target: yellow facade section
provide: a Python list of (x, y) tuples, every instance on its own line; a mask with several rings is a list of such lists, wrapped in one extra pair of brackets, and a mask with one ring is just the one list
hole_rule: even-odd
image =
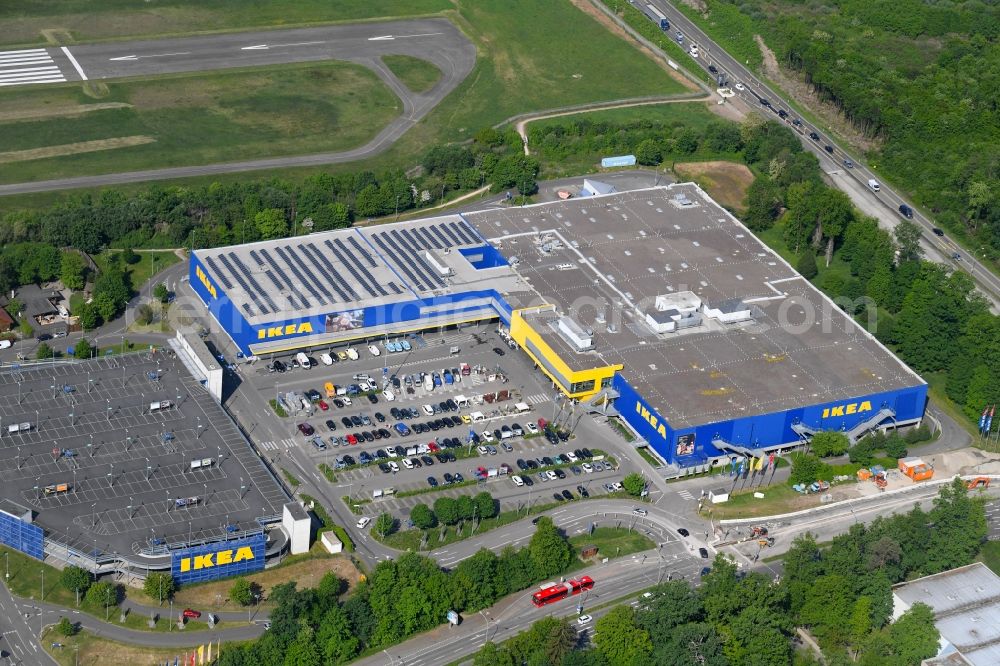
[[(544, 340), (541, 335), (525, 321), (524, 315), (539, 311), (554, 310), (553, 306), (540, 306), (512, 311), (510, 330), (511, 338), (520, 346), (521, 350), (528, 354), (566, 396), (577, 399), (586, 399), (600, 392), (603, 380), (609, 380), (624, 367), (620, 364), (579, 370), (572, 369)], [(589, 381), (593, 388), (585, 391), (572, 392), (572, 386)], [(531, 344), (545, 359), (536, 358), (534, 351), (526, 343), (529, 339)], [(551, 366), (562, 378), (556, 376), (547, 369)]]

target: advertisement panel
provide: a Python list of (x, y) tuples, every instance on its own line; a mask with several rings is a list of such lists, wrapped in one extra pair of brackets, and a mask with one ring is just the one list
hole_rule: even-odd
[(24, 521), (4, 511), (0, 511), (0, 542), (12, 548), (39, 560), (44, 560), (44, 534), (42, 529), (38, 526)]
[(266, 538), (262, 533), (248, 538), (202, 545), (177, 551), (171, 552), (171, 573), (175, 580), (181, 584), (218, 579), (263, 570), (265, 563), (265, 554)]
[(629, 166), (634, 166), (636, 163), (636, 159), (635, 155), (624, 155), (622, 156), (618, 156), (602, 158), (601, 165), (603, 168), (607, 168)]

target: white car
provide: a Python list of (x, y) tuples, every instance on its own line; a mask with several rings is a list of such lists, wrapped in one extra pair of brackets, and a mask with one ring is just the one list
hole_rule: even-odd
[(399, 468), (398, 464), (394, 461), (390, 461), (387, 463), (393, 474), (399, 472)]
[(389, 389), (385, 389), (383, 392), (383, 396), (385, 400), (390, 402), (395, 400), (395, 395), (393, 391)]
[(326, 353), (322, 353), (320, 356), (320, 359), (323, 364), (329, 366), (333, 364), (333, 360), (330, 354)]
[(564, 455), (570, 460), (570, 462), (574, 463), (578, 461), (578, 457), (573, 453), (572, 452), (568, 452)]
[(424, 413), (428, 416), (432, 416), (434, 413), (433, 407), (428, 404), (424, 404), (421, 408)]
[(734, 86), (737, 90), (741, 91), (745, 90), (745, 88), (743, 84), (739, 82), (736, 82)]
[(520, 487), (524, 486), (524, 482), (522, 478), (518, 475), (514, 475), (510, 477), (515, 486)]
[(368, 349), (372, 355), (376, 357), (380, 356), (380, 351), (378, 347), (374, 345), (369, 345)]
[(589, 463), (586, 462), (581, 465), (582, 470), (586, 473), (593, 473), (594, 470), (593, 466)]
[(477, 446), (477, 452), (482, 456), (488, 455), (488, 452), (485, 446), (479, 445), (481, 446)]
[(495, 437), (491, 431), (485, 430), (482, 434), (482, 439), (487, 442), (495, 442)]
[(345, 406), (351, 406), (352, 402), (351, 398), (345, 395), (341, 397), (341, 399)]
[(403, 466), (407, 469), (410, 470), (415, 468), (415, 467), (412, 461), (408, 458), (404, 458), (402, 461)]
[(557, 480), (558, 478), (557, 474), (553, 470), (549, 470), (545, 472), (545, 473), (549, 480)]
[(698, 58), (699, 56), (699, 50), (698, 46), (693, 44), (690, 48), (689, 53), (692, 58)]
[(539, 434), (539, 428), (533, 423), (529, 422), (525, 427), (526, 431), (530, 434)]
[(577, 620), (577, 624), (580, 626), (584, 626), (588, 624), (592, 621), (592, 617), (589, 615), (580, 615)]
[(367, 516), (363, 516), (357, 520), (356, 525), (358, 529), (363, 529), (368, 526), (371, 522), (371, 518)]

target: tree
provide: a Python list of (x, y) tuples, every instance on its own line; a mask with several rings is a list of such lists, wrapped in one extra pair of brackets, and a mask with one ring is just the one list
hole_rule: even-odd
[(122, 250), (121, 257), (122, 261), (127, 265), (133, 265), (139, 262), (141, 258), (131, 247), (127, 247)]
[(101, 607), (116, 605), (118, 601), (118, 596), (119, 592), (117, 587), (111, 583), (103, 581), (99, 581), (92, 584), (86, 592), (85, 599), (88, 604)]
[(458, 515), (461, 520), (470, 520), (477, 516), (478, 516), (478, 510), (475, 503), (471, 497), (467, 495), (463, 495), (456, 498), (456, 504)]
[(922, 234), (920, 227), (911, 221), (907, 220), (902, 220), (896, 226), (894, 230), (894, 234), (900, 261), (915, 261), (922, 259), (923, 251), (920, 245)]
[(885, 439), (884, 449), (886, 456), (898, 459), (906, 456), (908, 452), (906, 440), (895, 432)]
[(648, 633), (636, 624), (634, 610), (628, 606), (616, 606), (595, 623), (595, 634), (593, 641), (610, 666), (635, 666), (641, 663), (652, 654), (653, 647)]
[(53, 358), (53, 351), (51, 347), (45, 342), (41, 342), (38, 346), (36, 350), (36, 359), (41, 360), (45, 360)]
[(361, 646), (359, 638), (353, 633), (349, 617), (341, 607), (334, 605), (327, 610), (319, 624), (316, 634), (316, 642), (320, 649), (324, 658), (324, 664), (344, 664), (356, 656)]
[(472, 499), (476, 506), (478, 518), (485, 519), (496, 517), (498, 510), (498, 504), (489, 492), (484, 491), (475, 495)]
[(863, 643), (867, 638), (872, 629), (872, 601), (870, 597), (862, 596), (855, 600), (851, 613), (848, 628), (850, 644), (852, 645), (855, 656)]
[(637, 497), (645, 490), (646, 484), (645, 478), (641, 474), (633, 472), (625, 476), (621, 482), (623, 487), (630, 496)]
[(151, 307), (147, 303), (142, 303), (136, 308), (135, 315), (135, 320), (137, 324), (144, 325), (148, 325), (153, 321), (154, 313)]
[(437, 518), (432, 510), (425, 504), (419, 503), (410, 510), (410, 518), (413, 522), (415, 526), (421, 529), (427, 529), (437, 526)]
[(671, 634), (668, 642), (661, 646), (657, 645), (653, 659), (658, 666), (730, 666), (724, 652), (724, 647), (718, 631), (711, 624), (696, 622), (676, 626)]
[(282, 238), (288, 235), (288, 223), (283, 210), (275, 208), (270, 208), (257, 212), (254, 218), (254, 223), (258, 233), (262, 240), (266, 240)]
[(317, 644), (315, 633), (311, 626), (306, 625), (300, 629), (294, 641), (289, 645), (283, 662), (284, 666), (321, 666), (323, 662), (323, 657)]
[(647, 603), (645, 608), (637, 613), (637, 624), (648, 632), (654, 645), (661, 646), (669, 644), (675, 627), (701, 619), (703, 612), (701, 600), (697, 594), (685, 580), (676, 580), (660, 584), (652, 590), (653, 597)]
[(792, 462), (792, 469), (790, 479), (795, 484), (803, 483), (808, 484), (818, 480), (828, 480), (831, 474), (830, 466), (822, 462), (817, 456), (800, 452), (791, 454)]
[(569, 564), (573, 556), (572, 549), (568, 541), (558, 530), (549, 516), (543, 516), (538, 520), (535, 533), (529, 542), (528, 549), (533, 570), (536, 578), (544, 578), (564, 571)]
[(23, 310), (23, 304), (17, 297), (9, 299), (6, 309), (12, 316), (16, 318), (20, 316)]
[(578, 636), (576, 630), (572, 627), (567, 619), (563, 619), (552, 626), (545, 637), (542, 649), (548, 664), (559, 664), (578, 642)]
[(450, 497), (438, 497), (434, 503), (434, 513), (441, 522), (446, 525), (453, 525), (457, 523), (459, 519), (458, 507), (455, 499)]
[(78, 632), (78, 628), (76, 624), (72, 622), (66, 617), (62, 617), (56, 627), (59, 634), (66, 637), (70, 637), (74, 635)]
[(809, 280), (815, 278), (818, 273), (818, 269), (815, 254), (811, 249), (807, 249), (799, 258), (796, 263), (796, 270), (804, 277)]
[(78, 314), (81, 327), (85, 330), (92, 330), (100, 324), (100, 316), (96, 308), (93, 303), (85, 303), (81, 308)]
[(849, 638), (850, 624), (853, 609), (852, 588), (849, 580), (839, 575), (825, 575), (817, 578), (807, 592), (806, 598), (799, 612), (799, 621), (810, 628), (821, 644), (830, 647), (841, 644)]
[(85, 338), (81, 338), (74, 346), (74, 357), (78, 359), (89, 359), (96, 354), (96, 348), (91, 345)]
[(23, 339), (27, 339), (33, 336), (34, 330), (30, 323), (27, 319), (21, 321), (19, 327), (19, 331)]
[(60, 280), (66, 288), (76, 291), (84, 289), (85, 284), (85, 273), (87, 266), (82, 256), (78, 253), (74, 251), (68, 251), (61, 254)]
[(813, 435), (810, 444), (810, 448), (813, 453), (821, 457), (838, 456), (846, 452), (850, 446), (850, 441), (844, 433), (837, 431), (825, 431)]
[(235, 579), (230, 587), (228, 594), (229, 599), (235, 603), (242, 606), (249, 606), (254, 600), (254, 592), (252, 582), (247, 578), (242, 576)]
[(96, 293), (92, 304), (103, 321), (108, 322), (114, 319), (118, 312), (118, 306), (108, 292)]
[(936, 655), (938, 651), (940, 634), (935, 625), (934, 611), (926, 604), (917, 602), (889, 627), (889, 633), (894, 652), (899, 658), (899, 663), (906, 664), (917, 664)]
[(173, 577), (170, 573), (162, 572), (150, 572), (147, 576), (144, 582), (143, 587), (145, 594), (151, 598), (159, 599), (160, 603), (164, 600), (170, 599), (176, 590), (176, 583)]
[(153, 291), (153, 296), (157, 299), (162, 303), (166, 303), (169, 298), (169, 291), (165, 283), (158, 283), (155, 287)]
[(70, 591), (81, 595), (85, 595), (93, 581), (90, 573), (80, 567), (70, 565), (63, 569), (60, 575), (60, 582), (63, 587)]
[(639, 164), (650, 166), (660, 165), (662, 158), (662, 152), (659, 144), (655, 139), (646, 139), (639, 143), (635, 150), (636, 158)]
[(377, 517), (373, 528), (382, 538), (384, 538), (393, 532), (396, 526), (396, 521), (390, 513), (384, 512)]

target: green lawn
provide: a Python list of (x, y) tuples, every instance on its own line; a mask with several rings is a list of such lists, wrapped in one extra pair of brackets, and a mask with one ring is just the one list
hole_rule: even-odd
[(431, 62), (418, 58), (406, 55), (386, 55), (381, 58), (386, 65), (411, 91), (419, 93), (425, 92), (433, 88), (440, 79), (442, 75), (441, 71)]
[(127, 137), (143, 137), (148, 143), (44, 157), (26, 156), (6, 157), (0, 181), (13, 182), (161, 167), (220, 162), (278, 155), (343, 150), (364, 144), (401, 111), (401, 101), (367, 68), (342, 61), (190, 74), (108, 83), (108, 95), (97, 101), (84, 96), (78, 85), (67, 84), (28, 91), (1, 89), (0, 109), (30, 107), (58, 109), (76, 105), (119, 103), (131, 105), (123, 108), (105, 108), (78, 115), (0, 122), (0, 135), (6, 136), (2, 151), (24, 151), (57, 146), (68, 152), (67, 144), (105, 141)]
[[(143, 251), (137, 253), (141, 259), (134, 264), (124, 266), (126, 271), (129, 276), (133, 289), (137, 292), (141, 291), (152, 276), (168, 267), (182, 261), (173, 251)], [(102, 271), (107, 269), (110, 255), (120, 252), (117, 250), (108, 250), (100, 254), (92, 256), (95, 262)]]
[(285, 26), (409, 16), (441, 12), (451, 7), (449, 0), (214, 0), (158, 0), (154, 3), (129, 0), (25, 0), (20, 2), (0, 3), (0, 24), (5, 25), (0, 37), (0, 45), (25, 44), (45, 41), (40, 31), (54, 29), (67, 31), (77, 41), (112, 39), (126, 37), (234, 30), (274, 26)]
[(582, 548), (590, 546), (598, 546), (598, 558), (609, 557), (621, 557), (653, 548), (656, 544), (644, 535), (624, 528), (598, 527), (590, 534), (582, 534), (571, 537), (570, 542), (574, 548), (574, 552), (579, 556)]
[(988, 566), (994, 573), (1000, 574), (1000, 542), (996, 541), (987, 541), (983, 545), (978, 559)]

